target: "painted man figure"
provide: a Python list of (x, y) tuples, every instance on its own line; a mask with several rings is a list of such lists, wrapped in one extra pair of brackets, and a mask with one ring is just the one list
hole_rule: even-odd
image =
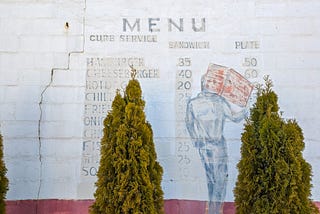
[[(227, 166), (228, 162), (227, 149), (226, 142), (223, 133), (224, 126), (226, 119), (228, 119), (234, 122), (239, 122), (244, 119), (247, 113), (247, 108), (244, 108), (240, 111), (236, 113), (232, 112), (231, 107), (228, 101), (216, 92), (219, 92), (225, 83), (225, 75), (215, 71), (211, 72), (208, 68), (208, 72), (201, 78), (201, 92), (194, 98), (189, 101), (187, 107), (186, 123), (188, 131), (192, 139), (193, 144), (197, 148), (206, 172), (209, 199), (208, 214), (217, 214), (222, 213), (224, 200), (226, 193), (226, 189), (228, 174), (228, 170)], [(219, 66), (214, 68), (219, 69)], [(225, 68), (222, 65), (221, 68)]]

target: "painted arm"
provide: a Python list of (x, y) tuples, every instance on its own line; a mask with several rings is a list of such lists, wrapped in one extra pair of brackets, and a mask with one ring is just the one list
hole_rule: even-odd
[(191, 137), (194, 142), (197, 137), (196, 138), (196, 133), (194, 125), (194, 120), (195, 120), (192, 108), (192, 105), (190, 101), (189, 101), (187, 105), (186, 114), (185, 123), (186, 121), (186, 126), (190, 136)]
[(229, 103), (225, 100), (224, 101), (224, 112), (226, 117), (232, 121), (237, 123), (241, 121), (242, 120), (247, 117), (248, 113), (249, 106), (248, 105), (241, 110), (242, 111), (237, 112), (233, 112), (231, 109), (231, 107)]

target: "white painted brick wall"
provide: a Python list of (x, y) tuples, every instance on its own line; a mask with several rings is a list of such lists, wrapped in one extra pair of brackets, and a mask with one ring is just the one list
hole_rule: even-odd
[[(38, 122), (40, 118), (40, 110), (39, 105), (41, 93), (50, 81), (52, 68), (64, 68), (68, 66), (68, 53), (74, 51), (81, 51), (83, 47), (83, 1), (53, 1), (1, 1), (0, 6), (0, 101), (0, 117), (1, 131), (5, 141), (5, 159), (7, 164), (10, 183), (10, 189), (7, 196), (8, 199), (15, 199), (58, 198), (75, 198), (75, 194), (71, 191), (64, 194), (49, 195), (49, 189), (54, 188), (58, 192), (62, 192), (52, 179), (52, 185), (46, 185), (49, 177), (58, 168), (55, 180), (59, 180), (62, 170), (58, 167), (53, 167), (53, 172), (48, 173), (46, 158), (51, 157), (46, 154), (47, 142), (51, 145), (55, 145), (60, 142), (59, 135), (68, 136), (69, 140), (65, 140), (67, 146), (75, 144), (68, 143), (73, 138), (66, 134), (70, 132), (66, 126), (75, 127), (72, 122), (65, 123), (56, 119), (51, 122), (45, 120), (41, 123), (44, 140), (49, 136), (57, 140), (41, 142), (41, 157), (43, 161), (41, 166), (39, 159), (39, 149)], [(42, 188), (38, 197), (40, 173), (42, 169)], [(70, 185), (76, 176), (73, 175), (71, 179), (63, 184), (65, 188)], [(77, 157), (68, 149), (69, 156)], [(70, 28), (64, 28), (67, 21)], [(74, 173), (78, 167), (68, 167), (73, 169)], [(63, 132), (53, 132), (62, 128)], [(60, 93), (57, 97), (61, 97), (65, 93)], [(79, 135), (75, 130), (73, 136)], [(81, 148), (75, 150), (80, 152)], [(68, 95), (72, 97), (73, 93)]]
[[(135, 56), (144, 58), (146, 66), (160, 69), (160, 79), (140, 79), (146, 103), (146, 114), (152, 125), (159, 159), (164, 168), (163, 187), (166, 198), (206, 200), (207, 196), (206, 181), (197, 152), (192, 148), (188, 154), (193, 161), (189, 168), (190, 176), (180, 180), (179, 167), (175, 142), (175, 83), (176, 61), (178, 57), (191, 57), (193, 65), (193, 97), (200, 91), (200, 77), (205, 71), (209, 62), (220, 63), (234, 68), (240, 72), (244, 72), (243, 62), (245, 57), (255, 57), (258, 61), (259, 77), (255, 81), (261, 81), (263, 75), (269, 74), (274, 81), (276, 91), (279, 96), (279, 103), (284, 116), (297, 119), (304, 132), (306, 147), (304, 155), (313, 166), (313, 199), (320, 202), (320, 174), (317, 170), (320, 163), (320, 157), (318, 153), (320, 136), (318, 131), (320, 118), (316, 113), (320, 102), (319, 92), (320, 82), (320, 46), (318, 40), (320, 36), (320, 2), (316, 0), (295, 0), (281, 1), (259, 0), (221, 1), (215, 0), (198, 2), (181, 0), (171, 1), (137, 1), (133, 4), (126, 0), (112, 3), (101, 0), (88, 1), (86, 6), (84, 0), (9, 0), (1, 0), (0, 8), (0, 130), (4, 138), (5, 156), (10, 184), (7, 198), (11, 200), (22, 199), (52, 198), (69, 199), (92, 198), (93, 179), (86, 183), (81, 176), (84, 107), (86, 84), (86, 59), (92, 57), (123, 57)], [(235, 168), (240, 156), (240, 136), (242, 125), (228, 123), (225, 132), (229, 148), (229, 180), (226, 201), (233, 201), (232, 189), (236, 180), (237, 172)], [(154, 44), (113, 42), (93, 42), (88, 38), (92, 34), (119, 34), (158, 35), (158, 42)], [(210, 41), (210, 50), (186, 50), (168, 49), (168, 41), (181, 41)], [(134, 19), (141, 18), (141, 32), (122, 32), (122, 18)], [(167, 18), (179, 19), (184, 17), (185, 25), (184, 32), (168, 32)], [(193, 17), (206, 19), (206, 33), (193, 33), (190, 21)], [(235, 41), (258, 41), (260, 48), (247, 50), (235, 49)], [(156, 27), (161, 30), (157, 33), (149, 33), (148, 28), (148, 18), (157, 18), (161, 20)], [(39, 124), (41, 114), (41, 141), (39, 141)], [(43, 92), (42, 107), (42, 115), (39, 106)], [(67, 21), (70, 28), (64, 28)]]

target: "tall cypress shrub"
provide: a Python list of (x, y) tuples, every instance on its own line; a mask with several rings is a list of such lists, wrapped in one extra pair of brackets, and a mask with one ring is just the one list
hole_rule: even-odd
[(3, 158), (3, 143), (1, 133), (0, 135), (0, 214), (4, 214), (5, 212), (5, 203), (6, 195), (8, 188), (8, 180), (6, 176), (7, 169), (6, 168)]
[(278, 213), (285, 214), (290, 213), (299, 214), (320, 213), (310, 199), (311, 191), (311, 166), (304, 159), (302, 153), (304, 146), (304, 140), (302, 131), (295, 120), (285, 120), (279, 112), (278, 99), (277, 95), (272, 89), (272, 82), (267, 76), (265, 79), (265, 86), (258, 88), (257, 96), (257, 100), (251, 109), (250, 116), (247, 120), (244, 129), (241, 139), (242, 143), (241, 150), (241, 158), (237, 166), (239, 171), (238, 177), (234, 191), (235, 197), (236, 213), (241, 214), (263, 214)]
[(161, 188), (161, 184), (163, 169), (157, 161), (157, 157), (153, 140), (153, 134), (151, 126), (146, 120), (144, 109), (145, 103), (142, 98), (142, 92), (139, 82), (133, 77), (129, 82), (127, 86), (123, 98), (118, 91), (112, 104), (112, 109), (108, 114), (104, 122), (104, 134), (101, 143), (101, 156), (99, 169), (97, 175), (98, 179), (96, 183), (95, 201), (90, 210), (91, 214), (163, 214), (163, 192)]

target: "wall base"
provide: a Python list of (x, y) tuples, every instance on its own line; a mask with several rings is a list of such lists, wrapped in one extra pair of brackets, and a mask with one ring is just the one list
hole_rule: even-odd
[[(25, 200), (11, 201), (7, 201), (6, 206), (6, 214), (69, 214), (88, 214), (88, 208), (93, 202), (93, 200), (65, 200), (49, 199), (44, 200)], [(206, 202), (202, 201), (186, 200), (182, 200), (172, 199), (170, 200), (165, 200), (165, 204), (164, 206), (166, 214), (206, 214)], [(235, 212), (234, 202), (225, 202), (224, 207), (224, 214), (234, 214)], [(315, 202), (316, 205), (320, 208), (320, 202)]]

